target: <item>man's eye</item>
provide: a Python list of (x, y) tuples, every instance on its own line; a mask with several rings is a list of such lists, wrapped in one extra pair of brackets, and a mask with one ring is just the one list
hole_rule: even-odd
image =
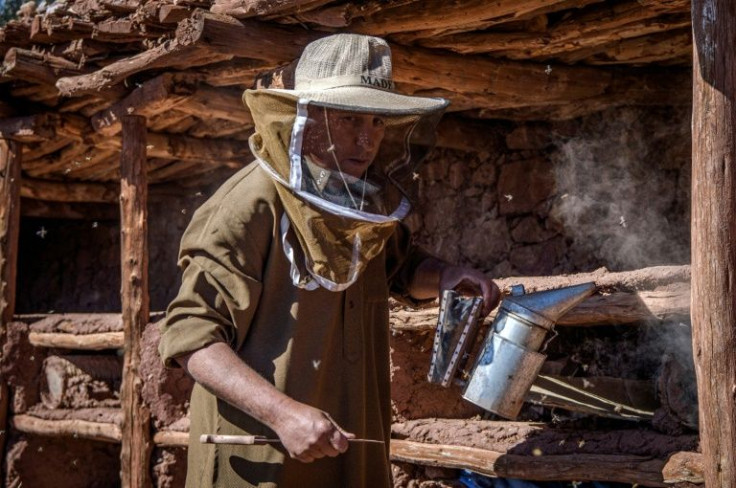
[(385, 121), (381, 118), (375, 118), (373, 122), (373, 125), (377, 127), (382, 127), (385, 125)]

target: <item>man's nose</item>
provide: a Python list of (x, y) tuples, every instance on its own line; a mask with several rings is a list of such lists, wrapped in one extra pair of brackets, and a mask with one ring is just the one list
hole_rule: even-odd
[(376, 135), (376, 130), (371, 128), (366, 127), (359, 131), (356, 138), (356, 142), (359, 147), (366, 149), (374, 149), (379, 139)]

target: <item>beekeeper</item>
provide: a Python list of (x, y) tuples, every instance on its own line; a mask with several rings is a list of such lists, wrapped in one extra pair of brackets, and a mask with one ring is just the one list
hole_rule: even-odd
[[(277, 89), (249, 90), (243, 95), (257, 129), (249, 142), (256, 161), (238, 172), (196, 211), (182, 239), (179, 262), (183, 274), (180, 291), (168, 309), (159, 349), (166, 365), (182, 365), (196, 381), (191, 400), (187, 487), (390, 487), (389, 457), (390, 409), (388, 295), (409, 304), (435, 298), (442, 289), (469, 285), (483, 295), (486, 314), (497, 304), (498, 287), (478, 270), (448, 265), (415, 247), (401, 221), (409, 212), (418, 163), (431, 147), (436, 124), (447, 104), (444, 99), (403, 96), (394, 91), (389, 46), (380, 38), (340, 33), (308, 44), (295, 70), (295, 90)], [(199, 437), (203, 434), (250, 434), (280, 439), (281, 443), (255, 446), (200, 444)], [(348, 442), (355, 438), (383, 441), (378, 443)]]

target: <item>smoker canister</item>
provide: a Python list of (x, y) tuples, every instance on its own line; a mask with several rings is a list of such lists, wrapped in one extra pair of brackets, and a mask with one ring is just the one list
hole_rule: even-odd
[(490, 334), (490, 340), (486, 342), (472, 371), (470, 379), (463, 394), (465, 399), (485, 409), (507, 418), (516, 418), (521, 408), (526, 395), (546, 359), (545, 355), (525, 349), (511, 342), (496, 334)]
[(546, 357), (539, 352), (547, 339), (548, 331), (552, 333), (556, 320), (595, 291), (595, 283), (590, 283), (526, 294), (520, 285), (512, 287), (512, 294), (504, 299), (473, 368), (463, 393), (465, 399), (490, 411), (511, 419), (516, 418), (526, 395), (537, 375)]

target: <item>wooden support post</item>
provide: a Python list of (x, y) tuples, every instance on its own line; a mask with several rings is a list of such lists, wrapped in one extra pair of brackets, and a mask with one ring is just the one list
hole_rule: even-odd
[(736, 77), (734, 73), (736, 50), (733, 40), (736, 35), (736, 9), (730, 0), (693, 0), (692, 5), (692, 22), (694, 37), (693, 71), (692, 170), (692, 215), (691, 224), (692, 246), (692, 280), (691, 311), (695, 365), (698, 388), (700, 437), (704, 461), (704, 475), (706, 486), (716, 488), (736, 487), (736, 173)]
[(121, 463), (122, 488), (147, 488), (151, 486), (149, 461), (152, 445), (150, 427), (150, 413), (142, 398), (142, 379), (139, 371), (141, 359), (141, 338), (149, 317), (147, 223), (147, 196), (148, 192), (146, 170), (146, 118), (139, 116), (125, 116), (122, 120), (121, 183), (120, 203), (121, 207), (121, 296), (124, 331), (124, 359), (121, 398), (123, 413)]
[[(0, 139), (0, 355), (6, 340), (6, 326), (12, 319), (14, 313), (16, 284), (18, 242), (20, 219), (21, 144), (10, 140)], [(1, 469), (4, 464), (5, 445), (7, 424), (7, 413), (9, 402), (9, 389), (5, 379), (0, 377), (0, 480), (5, 480)]]

